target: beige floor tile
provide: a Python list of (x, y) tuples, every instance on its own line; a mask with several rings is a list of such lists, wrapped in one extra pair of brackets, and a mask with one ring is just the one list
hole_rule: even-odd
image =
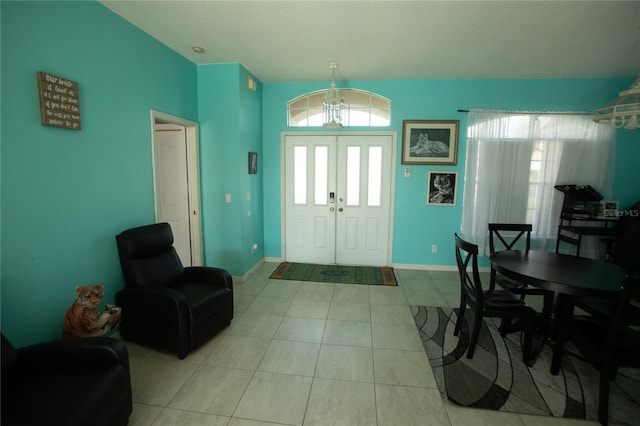
[(256, 370), (270, 372), (306, 376), (312, 377), (315, 371), (320, 348), (320, 344), (316, 343), (311, 343), (277, 340), (273, 339), (257, 369)]
[(247, 370), (226, 368), (226, 367), (205, 366), (200, 367), (196, 372), (184, 385), (168, 405), (173, 408), (203, 412), (231, 417), (254, 372)]
[(415, 324), (414, 320), (408, 305), (371, 305), (371, 323), (384, 323), (407, 324)]
[[(447, 402), (444, 405), (447, 412), (452, 426), (465, 426), (471, 424), (481, 426), (508, 425), (525, 426), (519, 415), (512, 413), (507, 413), (498, 411), (477, 409), (463, 407)], [(552, 423), (556, 425), (561, 423)]]
[(408, 351), (389, 349), (374, 348), (373, 352), (375, 383), (394, 385), (398, 385), (433, 388), (437, 389), (437, 385), (434, 378), (432, 370), (427, 357), (424, 351)]
[(271, 341), (270, 339), (255, 338), (251, 337), (230, 335), (225, 335), (221, 341), (213, 350), (205, 361), (205, 364), (233, 368), (237, 368), (255, 370), (258, 365)]
[(370, 286), (370, 303), (373, 305), (383, 304), (381, 305), (406, 305), (408, 304), (406, 296), (402, 288), (397, 286)]
[(334, 289), (332, 301), (351, 303), (359, 303), (366, 304), (370, 303), (369, 286), (364, 285), (342, 284), (336, 284)]
[(313, 383), (304, 422), (305, 426), (327, 425), (362, 426), (376, 425), (375, 393), (373, 384), (356, 382), (320, 379), (316, 378)]
[(246, 310), (246, 313), (253, 314), (278, 315), (283, 316), (285, 315), (291, 303), (291, 299), (279, 297), (266, 297), (261, 295), (256, 297)]
[(269, 280), (269, 281), (260, 294), (260, 296), (271, 297), (289, 298), (291, 299), (295, 297), (301, 284), (297, 281), (277, 280)]
[(257, 295), (248, 295), (244, 294), (234, 293), (234, 314), (236, 315), (240, 313), (245, 312), (246, 310), (253, 301)]
[(287, 316), (304, 317), (309, 318), (326, 319), (329, 311), (330, 303), (329, 301), (318, 300), (298, 298), (296, 297), (291, 303), (286, 314)]
[(247, 419), (237, 418), (232, 418), (229, 422), (227, 426), (289, 426), (281, 423), (265, 422)]
[(327, 344), (368, 347), (372, 347), (371, 329), (372, 325), (368, 322), (342, 321), (333, 320), (327, 320), (326, 327), (322, 343)]
[(282, 316), (261, 314), (253, 314), (246, 312), (237, 319), (234, 319), (227, 331), (227, 334), (272, 339), (283, 318)]
[(448, 306), (447, 301), (437, 289), (433, 289), (428, 291), (424, 291), (404, 290), (410, 305), (437, 306)]
[(315, 376), (320, 378), (366, 382), (373, 382), (374, 377), (373, 360), (372, 350), (370, 348), (347, 346), (322, 344), (320, 351)]
[(371, 320), (370, 309), (370, 305), (367, 303), (360, 304), (341, 302), (332, 301), (329, 309), (328, 319), (335, 320), (359, 321), (370, 322)]
[[(594, 421), (590, 421), (578, 419), (562, 418), (544, 416), (524, 415), (519, 415), (520, 419), (525, 426), (600, 426), (599, 422)], [(617, 426), (616, 425), (609, 423), (613, 426)], [(504, 421), (503, 424), (507, 424)]]
[[(439, 390), (399, 386), (375, 384), (378, 426), (396, 426), (400, 425), (407, 426), (445, 426), (450, 424)], [(472, 422), (467, 425), (477, 424)]]
[(305, 299), (327, 301), (331, 301), (333, 294), (335, 284), (331, 283), (313, 283), (303, 282), (300, 286), (296, 295), (294, 299)]
[(236, 293), (237, 294), (251, 295), (256, 296), (260, 294), (263, 290), (267, 284), (268, 280), (253, 280), (242, 283), (236, 284), (235, 283), (233, 288), (234, 292), (234, 297)]
[(288, 424), (293, 425), (301, 425), (304, 415), (313, 378), (308, 377), (269, 373), (257, 371), (254, 375), (233, 416), (255, 420)]
[(156, 405), (166, 406), (176, 394), (184, 384), (194, 373), (198, 367), (198, 365), (182, 361), (169, 361), (149, 358), (131, 374), (132, 390), (134, 402)]
[(382, 348), (419, 351), (424, 350), (416, 326), (409, 324), (397, 324), (371, 323), (373, 340), (373, 346), (377, 348)]
[(284, 317), (274, 337), (279, 340), (288, 340), (315, 343), (321, 343), (326, 321), (321, 319), (290, 317)]
[(132, 412), (129, 418), (128, 426), (148, 426), (152, 424), (155, 419), (159, 416), (164, 408), (160, 406), (156, 406), (136, 403), (134, 401), (133, 405)]
[(209, 414), (166, 408), (162, 412), (158, 418), (153, 422), (153, 426), (179, 426), (226, 426), (229, 420), (229, 417), (220, 416)]

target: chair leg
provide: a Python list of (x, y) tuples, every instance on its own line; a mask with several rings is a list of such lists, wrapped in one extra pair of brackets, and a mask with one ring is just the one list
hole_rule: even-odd
[(475, 349), (478, 340), (481, 327), (483, 320), (481, 315), (474, 315), (474, 320), (473, 329), (470, 338), (467, 354), (467, 359), (472, 359), (474, 354)]
[(458, 336), (459, 335), (464, 316), (466, 305), (466, 300), (463, 298), (461, 298), (461, 302), (458, 313), (454, 330), (454, 336)]
[(533, 353), (532, 346), (534, 327), (534, 322), (528, 319), (523, 330), (523, 343), (522, 347), (523, 355), (523, 360), (524, 364), (530, 367), (533, 365)]
[(608, 423), (608, 408), (610, 385), (611, 376), (612, 372), (610, 366), (611, 365), (605, 365), (600, 373), (599, 388), (599, 400), (598, 417), (600, 424), (606, 426)]

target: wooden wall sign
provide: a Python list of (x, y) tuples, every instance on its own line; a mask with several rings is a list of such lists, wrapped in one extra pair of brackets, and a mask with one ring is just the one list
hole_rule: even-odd
[(45, 72), (39, 71), (37, 75), (40, 103), (42, 125), (77, 130), (81, 130), (81, 124), (79, 98), (78, 86), (77, 82), (65, 79)]

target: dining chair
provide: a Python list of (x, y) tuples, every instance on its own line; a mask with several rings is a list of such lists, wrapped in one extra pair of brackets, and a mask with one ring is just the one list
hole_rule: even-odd
[[(460, 278), (461, 294), (459, 310), (454, 331), (455, 336), (459, 335), (462, 325), (465, 311), (467, 306), (473, 310), (473, 324), (467, 352), (467, 358), (472, 359), (477, 344), (482, 322), (484, 317), (500, 318), (502, 320), (499, 330), (503, 338), (507, 333), (522, 331), (524, 335), (522, 351), (525, 364), (529, 365), (532, 352), (532, 334), (534, 330), (537, 314), (535, 310), (528, 306), (524, 302), (511, 292), (507, 290), (497, 290), (494, 282), (490, 283), (488, 290), (484, 290), (480, 278), (478, 266), (478, 245), (465, 241), (455, 233), (455, 254)], [(517, 320), (512, 326), (511, 320)]]
[[(569, 323), (562, 326), (563, 339), (573, 343), (579, 354), (573, 354), (588, 362), (599, 370), (598, 415), (599, 422), (603, 425), (607, 425), (609, 416), (609, 399), (610, 383), (615, 377), (620, 367), (640, 368), (640, 331), (635, 327), (630, 327), (628, 311), (634, 306), (631, 302), (633, 296), (640, 288), (640, 276), (626, 275), (621, 288), (619, 296), (615, 301), (615, 309), (610, 317), (589, 315), (575, 316)], [(559, 356), (554, 352), (554, 358)]]
[[(523, 250), (530, 250), (530, 245), (532, 228), (531, 224), (492, 223), (491, 223), (488, 224), (490, 253), (492, 254), (496, 251), (515, 249), (518, 242), (523, 241)], [(496, 272), (492, 265), (491, 270), (491, 280), (505, 289), (519, 295), (523, 301), (526, 295), (545, 295), (545, 290), (519, 282)]]

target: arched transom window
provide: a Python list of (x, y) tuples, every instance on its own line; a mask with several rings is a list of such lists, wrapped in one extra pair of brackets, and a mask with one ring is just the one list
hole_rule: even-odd
[[(342, 126), (360, 126), (369, 127), (390, 126), (391, 104), (390, 100), (371, 92), (355, 89), (339, 89), (344, 99), (344, 104), (342, 116)], [(289, 101), (288, 106), (288, 127), (322, 127), (324, 118), (323, 109), (323, 102), (327, 89), (308, 93)]]

